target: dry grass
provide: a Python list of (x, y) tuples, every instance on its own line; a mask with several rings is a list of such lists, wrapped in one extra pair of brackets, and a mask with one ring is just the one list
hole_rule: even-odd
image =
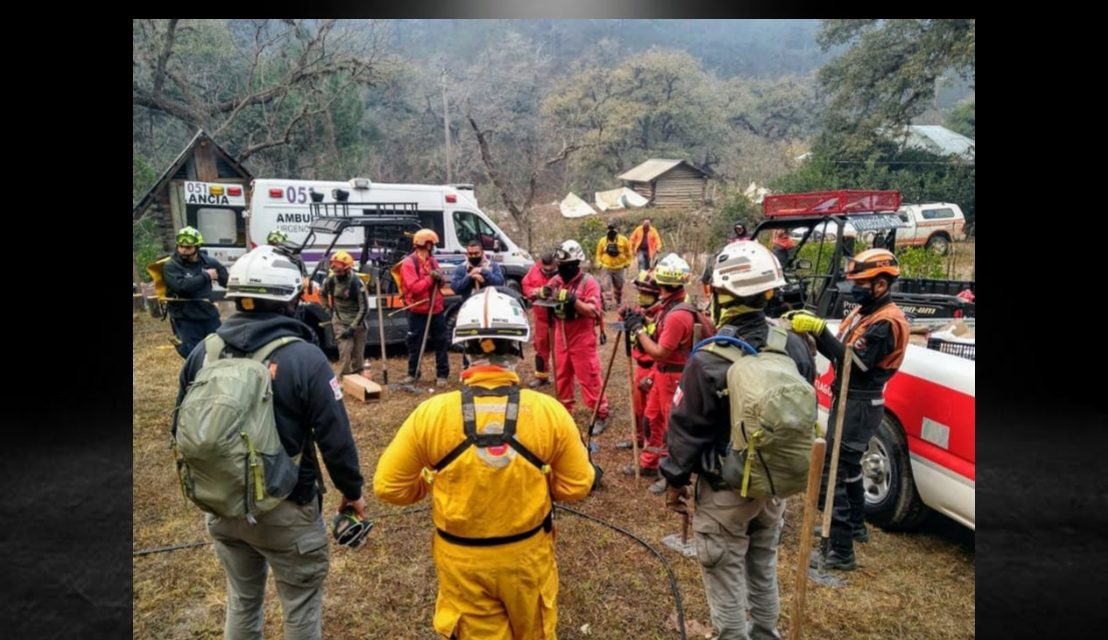
[[(858, 546), (860, 570), (850, 575), (847, 587), (835, 590), (809, 583), (805, 638), (966, 638), (975, 635), (974, 534), (945, 520), (920, 533), (895, 534), (874, 530), (870, 544)], [(432, 529), (427, 511), (411, 514), (371, 501), (376, 526), (366, 547), (356, 552), (334, 547), (324, 606), (324, 638), (430, 638), (437, 578), (429, 554)], [(563, 638), (675, 638), (679, 636), (669, 621), (675, 610), (664, 570), (655, 557), (624, 535), (564, 512), (557, 527), (560, 576), (559, 635)], [(133, 354), (134, 549), (144, 549), (207, 540), (201, 514), (179, 494), (167, 433), (181, 360), (168, 344), (168, 324), (143, 316), (134, 323)], [(225, 596), (223, 575), (210, 545), (133, 558), (133, 633), (135, 638), (221, 638)], [(687, 620), (707, 623), (708, 614), (697, 563), (661, 546), (663, 536), (680, 531), (681, 519), (663, 508), (662, 499), (646, 492), (647, 480), (635, 481), (621, 475), (618, 469), (631, 461), (631, 454), (611, 447), (629, 432), (626, 360), (618, 355), (609, 388), (613, 409), (613, 425), (600, 439), (597, 462), (606, 469), (605, 489), (575, 507), (633, 531), (661, 549), (677, 574)], [(418, 399), (397, 391), (378, 404), (347, 404), (366, 477), (371, 480), (379, 454)], [(798, 530), (796, 512), (789, 512), (780, 553), (779, 573), (782, 599), (781, 633), (790, 629)], [(280, 637), (280, 611), (271, 580), (266, 605), (265, 637)], [(390, 360), (391, 377), (403, 376), (404, 365), (400, 357)], [(332, 488), (325, 500), (327, 513), (335, 509), (338, 497)], [(581, 405), (575, 412), (579, 425), (588, 421), (588, 412)], [(452, 353), (452, 370), (457, 373), (461, 358)], [(611, 345), (601, 348), (605, 363)]]

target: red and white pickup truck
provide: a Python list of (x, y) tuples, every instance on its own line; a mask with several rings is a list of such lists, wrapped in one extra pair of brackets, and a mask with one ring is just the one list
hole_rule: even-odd
[[(908, 529), (918, 526), (935, 510), (971, 529), (975, 529), (975, 360), (910, 343), (901, 367), (887, 384), (885, 394), (885, 416), (862, 461), (868, 520), (886, 529)], [(830, 361), (817, 354), (817, 388), (821, 425), (826, 429), (833, 373)], [(827, 324), (834, 331), (839, 323), (832, 321)], [(976, 320), (967, 320), (966, 324), (972, 329)]]

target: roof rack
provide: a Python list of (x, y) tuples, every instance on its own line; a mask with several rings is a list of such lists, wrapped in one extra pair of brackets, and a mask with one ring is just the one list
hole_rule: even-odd
[(831, 191), (784, 194), (766, 196), (763, 201), (763, 213), (766, 218), (776, 218), (802, 216), (867, 213), (889, 211), (895, 211), (900, 208), (901, 196), (898, 191), (856, 190)]

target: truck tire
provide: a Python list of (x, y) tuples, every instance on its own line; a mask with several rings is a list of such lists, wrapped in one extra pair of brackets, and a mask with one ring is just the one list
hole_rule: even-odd
[(451, 345), (448, 350), (461, 353), (463, 351), (462, 347), (451, 344), (453, 339), (454, 330), (456, 325), (458, 312), (462, 304), (458, 304), (446, 310), (445, 324), (446, 328), (446, 341)]
[(944, 256), (948, 254), (950, 249), (951, 239), (944, 233), (936, 233), (929, 237), (925, 245), (927, 249)]
[(522, 295), (522, 286), (520, 281), (512, 278), (507, 278), (504, 286)]
[(892, 531), (913, 529), (925, 522), (932, 512), (922, 501), (915, 486), (906, 438), (901, 427), (887, 412), (883, 417), (876, 434), (871, 440), (862, 460), (863, 482), (865, 493), (865, 508), (867, 519), (883, 529)]

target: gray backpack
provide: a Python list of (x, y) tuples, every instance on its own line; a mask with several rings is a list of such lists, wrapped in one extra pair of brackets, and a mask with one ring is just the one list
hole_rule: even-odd
[(274, 508), (290, 495), (298, 482), (300, 454), (290, 458), (281, 443), (274, 418), (271, 376), (265, 363), (271, 354), (279, 348), (302, 339), (289, 336), (268, 343), (247, 357), (221, 357), (225, 342), (214, 332), (205, 339), (205, 360), (179, 406), (175, 442), (178, 475), (184, 495), (205, 511), (227, 518), (245, 518), (253, 524), (256, 516)]
[(736, 342), (753, 351), (745, 342), (732, 338), (719, 338), (704, 349), (733, 362), (728, 370), (726, 395), (730, 398), (731, 442), (727, 453), (721, 460), (721, 475), (727, 485), (739, 491), (745, 498), (788, 497), (806, 489), (810, 454), (817, 427), (816, 390), (800, 374), (795, 363), (786, 352), (787, 334), (781, 327), (771, 327), (764, 350), (752, 355), (731, 344)]

